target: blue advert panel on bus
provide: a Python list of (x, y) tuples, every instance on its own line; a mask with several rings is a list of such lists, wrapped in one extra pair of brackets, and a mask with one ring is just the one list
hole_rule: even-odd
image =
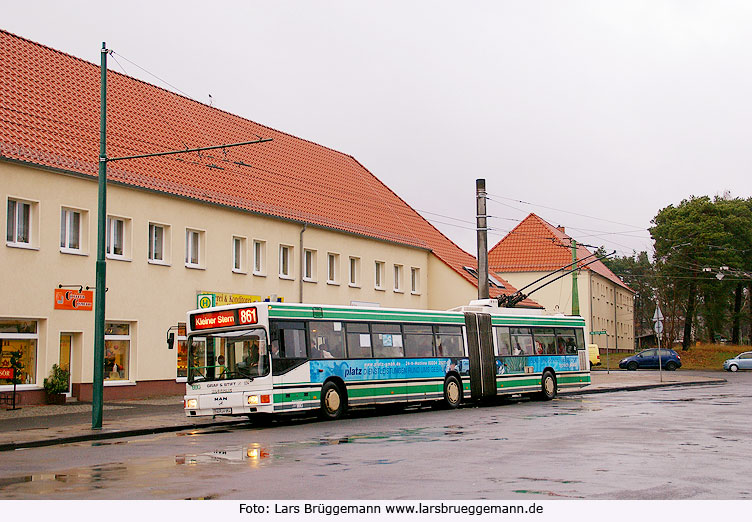
[[(456, 371), (463, 376), (469, 374), (469, 360), (457, 358), (439, 358), (435, 359), (412, 359), (314, 360), (310, 361), (310, 382), (322, 382), (330, 376), (337, 376), (346, 381), (365, 381), (407, 379), (419, 379), (443, 377), (450, 371)], [(541, 373), (547, 366), (557, 371), (579, 371), (579, 361), (577, 356), (559, 356), (532, 356), (496, 357), (497, 374), (525, 373), (525, 367), (532, 367), (534, 373)]]

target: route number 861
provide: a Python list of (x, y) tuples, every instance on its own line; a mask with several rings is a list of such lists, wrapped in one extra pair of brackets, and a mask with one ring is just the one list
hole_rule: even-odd
[(241, 309), (239, 312), (239, 322), (242, 324), (253, 324), (257, 323), (257, 310), (254, 308), (249, 308), (247, 309)]

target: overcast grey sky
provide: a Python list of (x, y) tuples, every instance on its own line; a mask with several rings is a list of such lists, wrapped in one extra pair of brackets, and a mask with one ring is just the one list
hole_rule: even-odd
[[(659, 209), (693, 195), (730, 194), (748, 198), (752, 192), (752, 149), (747, 145), (752, 87), (752, 3), (744, 1), (497, 1), (493, 2), (327, 1), (168, 2), (131, 0), (127, 2), (2, 0), (1, 28), (98, 64), (101, 43), (195, 98), (228, 111), (350, 154), (464, 249), (474, 254), (475, 178), (488, 180), (491, 246), (531, 211), (584, 242), (628, 253), (652, 248), (646, 228)], [(129, 63), (119, 60), (127, 74), (167, 87)], [(124, 71), (110, 60), (111, 70)]]

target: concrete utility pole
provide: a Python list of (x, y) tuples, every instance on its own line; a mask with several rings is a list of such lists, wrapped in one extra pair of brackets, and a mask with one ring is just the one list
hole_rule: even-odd
[(477, 225), (477, 233), (478, 285), (478, 299), (489, 299), (488, 255), (487, 236), (486, 194), (485, 179), (476, 179)]
[(577, 249), (577, 244), (575, 239), (571, 239), (572, 257), (573, 268), (572, 269), (572, 315), (576, 316), (580, 315), (579, 299), (578, 292), (578, 282)]

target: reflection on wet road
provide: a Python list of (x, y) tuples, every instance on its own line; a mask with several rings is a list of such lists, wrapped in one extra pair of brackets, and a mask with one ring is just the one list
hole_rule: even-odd
[(189, 498), (268, 499), (607, 498), (752, 499), (744, 458), (739, 458), (751, 441), (752, 429), (745, 415), (752, 391), (752, 374), (733, 375), (728, 385), (636, 391), (586, 396), (570, 396), (546, 403), (524, 401), (449, 411), (413, 410), (382, 416), (365, 410), (339, 422), (284, 420), (262, 428), (245, 425), (230, 429), (206, 429), (121, 440), (22, 450), (0, 454), (0, 498), (181, 499)]

